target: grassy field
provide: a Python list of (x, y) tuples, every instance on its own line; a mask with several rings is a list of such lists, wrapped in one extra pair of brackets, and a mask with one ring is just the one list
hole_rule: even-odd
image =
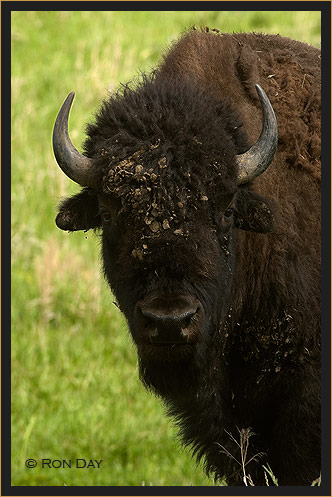
[[(320, 46), (320, 12), (190, 12), (14, 12), (12, 16), (12, 484), (37, 486), (62, 485), (213, 485), (191, 458), (190, 453), (176, 441), (176, 429), (164, 415), (161, 401), (147, 393), (139, 383), (135, 351), (127, 332), (125, 321), (113, 303), (113, 299), (99, 269), (99, 239), (92, 233), (75, 233), (70, 235), (57, 229), (54, 222), (57, 204), (63, 196), (78, 191), (78, 187), (63, 174), (56, 165), (51, 148), (52, 127), (59, 107), (69, 91), (77, 91), (70, 121), (71, 138), (77, 147), (84, 140), (84, 127), (106, 93), (137, 74), (139, 69), (148, 70), (155, 65), (170, 41), (191, 25), (215, 27), (223, 31), (257, 31), (277, 33)], [(64, 460), (80, 458), (103, 460), (99, 469), (41, 468), (40, 462), (42, 458)], [(31, 470), (24, 465), (27, 458), (35, 458), (39, 465)]]

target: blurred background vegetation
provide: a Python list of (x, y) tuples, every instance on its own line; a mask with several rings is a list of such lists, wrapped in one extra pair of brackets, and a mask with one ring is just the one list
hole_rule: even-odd
[[(161, 401), (145, 391), (138, 380), (136, 355), (123, 318), (113, 303), (113, 299), (100, 271), (99, 238), (92, 233), (79, 232), (70, 235), (57, 229), (54, 223), (57, 205), (61, 198), (80, 189), (57, 168), (51, 145), (52, 126), (58, 110), (69, 91), (77, 91), (70, 121), (71, 138), (78, 149), (84, 138), (84, 125), (91, 119), (102, 98), (142, 70), (148, 70), (155, 66), (168, 45), (190, 26), (207, 26), (228, 32), (249, 31), (277, 33), (320, 47), (320, 12), (267, 12), (263, 11), (209, 12), (89, 12), (12, 12), (12, 338), (12, 485), (21, 485), (213, 485), (191, 458), (190, 453), (176, 441), (176, 429), (164, 414)], [(104, 460), (99, 469), (27, 469), (24, 463), (27, 458), (71, 459), (80, 458)]]

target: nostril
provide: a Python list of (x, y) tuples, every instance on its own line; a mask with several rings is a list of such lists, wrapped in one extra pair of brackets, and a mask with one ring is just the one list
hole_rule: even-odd
[(180, 318), (181, 325), (184, 327), (188, 327), (191, 322), (191, 321), (193, 317), (197, 312), (197, 310), (193, 310), (186, 313)]
[(162, 318), (153, 312), (149, 310), (143, 309), (140, 306), (140, 311), (144, 318), (145, 318), (151, 321), (160, 321), (161, 319)]

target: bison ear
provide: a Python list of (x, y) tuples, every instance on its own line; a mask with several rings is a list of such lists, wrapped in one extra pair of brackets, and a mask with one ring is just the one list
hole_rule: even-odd
[(59, 229), (70, 231), (87, 230), (101, 226), (101, 220), (99, 212), (99, 207), (97, 195), (90, 188), (84, 189), (78, 194), (63, 201), (60, 205), (58, 214), (55, 221)]
[(271, 207), (266, 199), (254, 193), (241, 189), (237, 197), (235, 212), (235, 225), (239, 228), (245, 231), (250, 231), (260, 233), (264, 233), (272, 231), (274, 224), (274, 220)]

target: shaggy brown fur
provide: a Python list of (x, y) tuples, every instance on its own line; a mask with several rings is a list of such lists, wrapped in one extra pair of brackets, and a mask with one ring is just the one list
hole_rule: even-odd
[[(261, 464), (268, 461), (281, 485), (310, 485), (320, 472), (320, 80), (320, 51), (312, 47), (280, 36), (256, 34), (224, 34), (191, 30), (172, 46), (158, 69), (135, 88), (128, 87), (106, 100), (96, 117), (96, 123), (87, 127), (86, 155), (95, 160), (96, 175), (100, 178), (100, 190), (87, 189), (62, 204), (57, 217), (58, 227), (70, 230), (103, 227), (103, 256), (105, 275), (126, 317), (138, 351), (141, 378), (146, 385), (164, 398), (170, 414), (177, 418), (184, 443), (191, 445), (198, 458), (204, 458), (206, 470), (234, 485), (243, 485), (241, 467), (232, 458), (240, 460), (239, 448), (234, 441), (238, 429), (252, 428), (256, 434), (250, 441), (248, 458), (254, 458), (246, 469), (257, 486), (266, 484)], [(188, 296), (200, 303), (201, 312), (195, 340), (176, 352), (170, 347), (157, 347), (144, 340), (144, 329), (138, 325), (137, 302), (177, 295)], [(261, 111), (255, 89), (257, 82), (266, 91), (278, 120), (279, 138), (278, 149), (270, 167), (250, 185), (237, 186), (236, 157), (257, 140), (261, 127)], [(260, 462), (253, 457), (261, 452)]]
[(160, 68), (160, 77), (189, 77), (202, 83), (219, 98), (229, 97), (233, 105), (245, 122), (250, 122), (251, 126), (247, 130), (250, 139), (254, 141), (259, 133), (261, 125), (260, 113), (256, 111), (252, 104), (259, 108), (258, 98), (254, 85), (258, 82), (267, 93), (277, 116), (279, 133), (278, 156), (283, 164), (307, 169), (316, 178), (320, 179), (320, 62), (321, 56), (319, 50), (306, 44), (276, 35), (250, 34), (233, 34), (205, 32), (192, 30), (175, 44), (171, 52), (166, 54), (164, 61)]

